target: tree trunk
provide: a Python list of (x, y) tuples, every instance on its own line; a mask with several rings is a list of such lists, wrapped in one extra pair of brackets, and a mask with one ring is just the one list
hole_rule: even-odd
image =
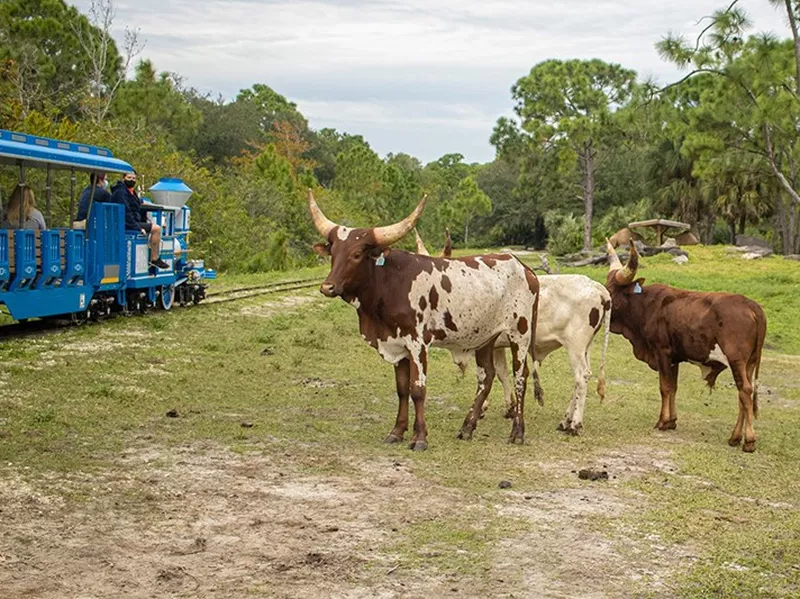
[(713, 241), (713, 232), (715, 220), (715, 217), (712, 212), (710, 212), (705, 220), (703, 232), (703, 243), (706, 245), (712, 245)]
[(788, 19), (793, 36), (796, 72), (796, 92), (799, 98), (800, 96), (800, 34), (798, 30), (797, 22), (791, 6), (791, 0), (784, 0)]
[(739, 234), (743, 234), (745, 233), (746, 221), (746, 214), (742, 213), (739, 218), (739, 225), (738, 230)]
[(583, 144), (583, 150), (580, 155), (583, 174), (583, 190), (585, 214), (584, 215), (584, 251), (592, 251), (592, 220), (594, 193), (595, 186), (594, 177), (594, 154), (592, 148), (592, 142), (588, 141)]
[(464, 242), (466, 248), (468, 245), (468, 227), (469, 221), (468, 218), (465, 222)]
[(735, 219), (732, 218), (728, 220), (728, 221), (731, 237), (730, 241), (731, 245), (736, 245), (736, 223)]

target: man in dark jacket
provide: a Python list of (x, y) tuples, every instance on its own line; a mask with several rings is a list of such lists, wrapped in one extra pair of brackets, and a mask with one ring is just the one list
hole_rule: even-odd
[(149, 236), (150, 258), (150, 266), (160, 269), (168, 269), (170, 265), (160, 258), (161, 230), (158, 224), (150, 222), (143, 214), (141, 209), (142, 203), (135, 190), (136, 180), (136, 172), (125, 173), (122, 181), (115, 184), (112, 188), (112, 201), (121, 202), (125, 207), (125, 230), (140, 232), (144, 235)]
[(112, 202), (112, 196), (106, 188), (106, 175), (102, 172), (92, 172), (90, 175), (90, 184), (82, 192), (79, 201), (78, 210), (75, 221), (83, 221), (87, 219), (90, 207), (90, 203), (103, 202)]

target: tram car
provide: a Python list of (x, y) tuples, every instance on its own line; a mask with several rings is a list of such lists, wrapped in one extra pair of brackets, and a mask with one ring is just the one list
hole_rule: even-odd
[[(83, 181), (88, 186), (90, 173), (122, 174), (135, 171), (131, 165), (117, 158), (106, 148), (0, 130), (0, 168), (12, 170), (17, 186), (25, 188), (28, 169), (42, 169), (46, 172), (45, 205), (37, 197), (37, 207), (46, 210), (45, 229), (0, 228), (0, 303), (15, 320), (22, 321), (33, 318), (68, 317), (78, 322), (117, 312), (126, 314), (145, 311), (150, 308), (171, 309), (175, 302), (183, 305), (204, 300), (207, 280), (216, 278), (216, 272), (204, 267), (203, 260), (189, 260), (190, 208), (185, 204), (193, 191), (179, 178), (161, 178), (141, 199), (149, 220), (162, 226), (160, 257), (169, 268), (150, 266), (148, 240), (141, 231), (125, 231), (124, 205), (112, 203), (91, 203), (87, 220), (74, 223), (76, 174), (84, 172)], [(53, 178), (60, 171), (68, 171), (70, 176), (69, 222), (63, 227), (50, 227)], [(6, 222), (5, 197), (0, 221)], [(19, 218), (11, 222), (24, 223), (22, 205)]]

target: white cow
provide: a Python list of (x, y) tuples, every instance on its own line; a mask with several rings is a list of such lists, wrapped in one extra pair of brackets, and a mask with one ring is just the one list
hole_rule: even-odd
[[(583, 275), (539, 275), (540, 295), (534, 353), (535, 357), (533, 373), (536, 399), (541, 402), (541, 390), (538, 378), (538, 367), (547, 355), (563, 346), (567, 349), (574, 377), (574, 385), (572, 399), (558, 429), (573, 434), (578, 434), (582, 428), (587, 386), (591, 374), (589, 352), (596, 333), (604, 324), (604, 338), (598, 377), (597, 392), (602, 401), (605, 395), (605, 360), (610, 332), (611, 298), (605, 286)], [(508, 343), (503, 336), (496, 341), (493, 359), (496, 375), (503, 385), (508, 417), (513, 403), (513, 388), (510, 383), (505, 353)], [(464, 371), (471, 352), (461, 352), (453, 351), (454, 362)], [(418, 254), (429, 255), (418, 234), (416, 238)], [(482, 415), (487, 411), (489, 399), (487, 395), (482, 407)], [(450, 255), (446, 249), (443, 255)]]
[[(593, 340), (601, 325), (604, 325), (604, 336), (598, 377), (597, 392), (602, 401), (605, 395), (605, 360), (610, 332), (611, 298), (605, 286), (583, 275), (539, 275), (540, 301), (535, 341), (534, 382), (537, 399), (540, 395), (538, 376), (539, 365), (551, 353), (562, 347), (567, 349), (574, 377), (574, 385), (572, 399), (558, 429), (573, 434), (578, 434), (582, 428), (587, 386), (591, 373), (589, 353)], [(511, 391), (505, 353), (498, 340), (494, 354), (496, 375), (503, 385), (507, 410), (512, 404)], [(467, 365), (454, 355), (457, 364), (463, 369)], [(488, 406), (488, 396), (483, 407), (484, 413)]]

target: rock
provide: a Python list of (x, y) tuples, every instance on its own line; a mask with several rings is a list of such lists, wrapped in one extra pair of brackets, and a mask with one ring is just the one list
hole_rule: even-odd
[(771, 248), (771, 243), (763, 238), (755, 236), (750, 236), (739, 234), (741, 235), (736, 235), (736, 246), (742, 247), (747, 246), (756, 246), (766, 248)]
[(598, 480), (608, 480), (608, 474), (605, 470), (581, 469), (578, 473), (579, 479), (584, 480), (589, 480), (593, 481)]
[(675, 238), (667, 237), (660, 247), (663, 248), (672, 248), (677, 247), (678, 243), (677, 245)]
[(673, 262), (682, 265), (688, 263), (689, 259), (688, 256), (682, 255), (678, 255), (673, 258)]
[(800, 261), (800, 254), (791, 254), (789, 255), (785, 255), (784, 258), (787, 259), (791, 260)]
[(626, 227), (619, 230), (609, 238), (609, 242), (611, 243), (612, 247), (616, 248), (623, 245), (627, 246), (632, 238), (635, 241), (642, 241), (643, 239), (641, 235)]
[(176, 409), (172, 409), (166, 412), (166, 416), (170, 418), (178, 418), (179, 414), (177, 410)]
[(498, 485), (499, 488), (504, 489), (510, 488), (512, 487), (512, 483), (510, 481), (506, 480), (502, 480)]
[(773, 253), (772, 249), (760, 246), (752, 245), (750, 246), (740, 246), (728, 248), (726, 252), (741, 252), (744, 259), (754, 259), (772, 255)]
[(698, 245), (699, 241), (695, 235), (690, 231), (686, 231), (677, 236), (676, 240), (677, 246), (694, 245)]
[(242, 422), (241, 425), (242, 428), (251, 428), (253, 427), (253, 423), (251, 422)]

